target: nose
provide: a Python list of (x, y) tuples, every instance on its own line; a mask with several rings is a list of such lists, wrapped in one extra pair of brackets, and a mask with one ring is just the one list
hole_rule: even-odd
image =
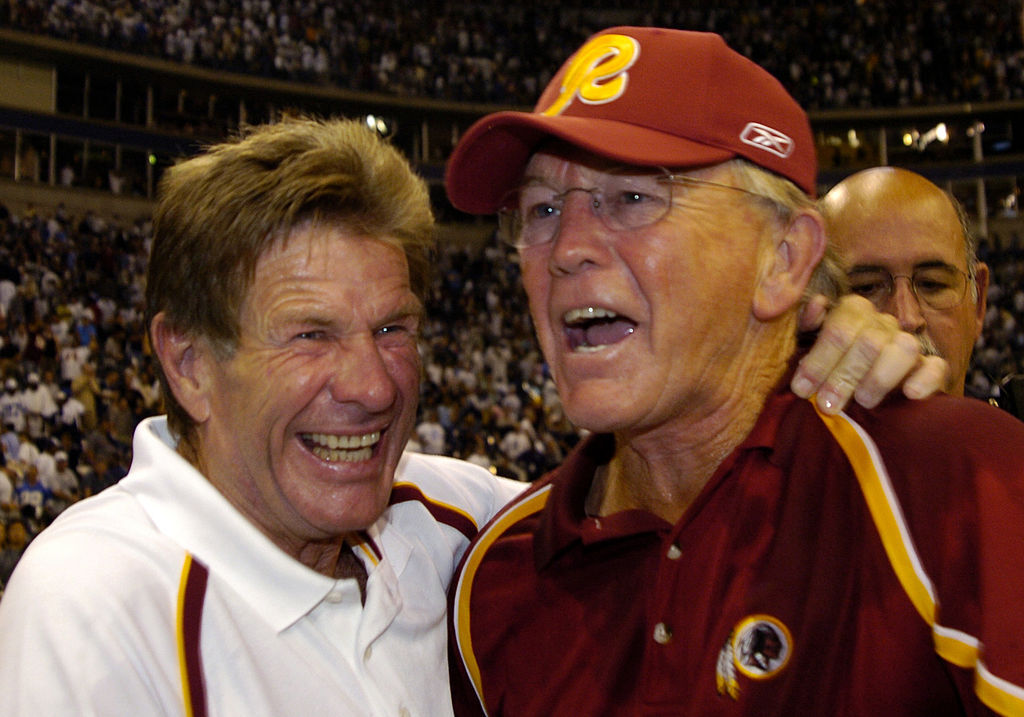
[(919, 300), (913, 291), (911, 280), (904, 276), (894, 277), (894, 285), (893, 292), (886, 310), (898, 319), (902, 330), (915, 334), (922, 332), (926, 325)]
[(574, 191), (565, 197), (558, 229), (551, 243), (551, 252), (549, 258), (549, 267), (552, 275), (563, 275), (575, 273), (590, 265), (597, 264), (603, 260), (609, 250), (610, 231), (602, 220), (595, 205), (595, 197), (588, 191)]
[(332, 399), (337, 403), (357, 405), (369, 413), (377, 413), (385, 411), (392, 407), (397, 399), (398, 387), (391, 370), (389, 362), (371, 334), (343, 341), (332, 360), (334, 365), (328, 388)]

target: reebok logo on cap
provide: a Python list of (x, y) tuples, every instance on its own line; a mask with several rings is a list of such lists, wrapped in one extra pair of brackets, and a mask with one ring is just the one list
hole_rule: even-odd
[(747, 124), (740, 136), (740, 140), (744, 143), (767, 151), (782, 158), (788, 157), (793, 152), (794, 142), (788, 135), (758, 123), (751, 122)]

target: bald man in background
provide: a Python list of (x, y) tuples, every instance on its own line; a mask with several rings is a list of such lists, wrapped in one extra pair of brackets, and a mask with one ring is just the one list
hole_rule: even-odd
[(870, 299), (878, 309), (896, 316), (902, 328), (920, 338), (924, 352), (942, 356), (951, 366), (946, 392), (962, 397), (973, 348), (982, 330), (989, 277), (988, 265), (978, 261), (975, 242), (957, 201), (931, 181), (911, 171), (892, 167), (876, 167), (853, 174), (838, 184), (820, 200), (829, 239), (838, 248), (847, 269), (852, 291)]

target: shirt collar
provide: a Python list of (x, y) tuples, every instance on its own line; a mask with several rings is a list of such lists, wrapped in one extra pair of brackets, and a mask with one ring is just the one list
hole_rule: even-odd
[(120, 484), (135, 496), (158, 529), (210, 568), (211, 573), (227, 583), (278, 631), (288, 628), (318, 605), (336, 585), (337, 581), (306, 567), (283, 551), (231, 505), (219, 491), (175, 450), (176, 443), (169, 432), (164, 416), (143, 420), (136, 432), (133, 444), (134, 455), (131, 472)]
[[(587, 437), (573, 450), (560, 467), (542, 481), (552, 483), (552, 491), (545, 508), (541, 513), (534, 539), (534, 559), (538, 570), (542, 570), (563, 551), (575, 543), (586, 544), (626, 535), (670, 530), (671, 526), (662, 519), (643, 510), (631, 510), (597, 519), (586, 516), (584, 507), (598, 467), (608, 462), (614, 453), (614, 437), (608, 434), (596, 434)], [(740, 456), (746, 452), (758, 450), (766, 451), (774, 464), (783, 464), (799, 437), (780, 431), (783, 418), (790, 407), (801, 400), (788, 388), (796, 363), (795, 358), (774, 393), (770, 394), (754, 426), (746, 438), (720, 465), (682, 520), (687, 520), (708, 498), (719, 483), (728, 477)]]

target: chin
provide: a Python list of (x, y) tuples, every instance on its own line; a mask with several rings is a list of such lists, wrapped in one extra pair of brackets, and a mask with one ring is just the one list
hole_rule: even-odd
[(595, 433), (612, 433), (636, 424), (636, 420), (622, 413), (622, 404), (611, 404), (607, 400), (597, 404), (580, 405), (580, 402), (568, 402), (563, 400), (563, 406), (566, 416), (574, 426)]
[(348, 533), (367, 529), (377, 521), (388, 505), (388, 494), (381, 500), (368, 498), (357, 503), (338, 506), (337, 510), (322, 516), (322, 523), (324, 532), (334, 535), (343, 535)]

